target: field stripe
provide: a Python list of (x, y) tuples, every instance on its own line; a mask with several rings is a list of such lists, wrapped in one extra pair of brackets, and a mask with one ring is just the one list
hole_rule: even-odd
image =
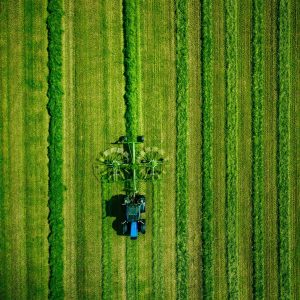
[(75, 157), (75, 103), (74, 88), (75, 80), (74, 76), (75, 68), (74, 24), (74, 4), (72, 0), (66, 0), (64, 3), (64, 8), (65, 14), (63, 20), (64, 21), (63, 26), (64, 30), (63, 37), (63, 85), (64, 89), (63, 104), (64, 126), (63, 130), (65, 147), (64, 148), (64, 184), (66, 187), (64, 202), (64, 211), (63, 215), (64, 219), (64, 282), (65, 299), (77, 299), (76, 280), (77, 275), (76, 272), (77, 261), (76, 242), (76, 221), (75, 210), (76, 202), (74, 201), (76, 193), (76, 188), (74, 183), (76, 174), (75, 169), (74, 157)]
[(50, 247), (49, 252), (50, 276), (49, 287), (50, 293), (49, 295), (50, 299), (61, 299), (64, 297), (63, 280), (63, 227), (64, 225), (62, 212), (63, 208), (63, 184), (62, 161), (63, 153), (62, 130), (63, 125), (62, 114), (62, 96), (63, 92), (62, 87), (62, 17), (63, 13), (62, 2), (59, 0), (48, 0), (48, 16), (47, 20), (48, 36), (48, 56), (49, 60), (48, 65), (49, 69), (48, 82), (48, 96), (49, 100), (47, 108), (50, 116), (49, 131), (49, 145), (48, 149), (49, 165), (49, 217), (50, 233), (48, 237)]
[(251, 140), (252, 136), (251, 115), (252, 104), (251, 93), (251, 22), (252, 2), (249, 0), (240, 0), (237, 5), (238, 10), (237, 15), (237, 43), (238, 47), (237, 56), (237, 84), (238, 88), (237, 101), (238, 104), (237, 109), (237, 192), (236, 196), (237, 206), (237, 222), (236, 227), (237, 233), (238, 267), (238, 286), (239, 291), (243, 291), (243, 299), (252, 299), (252, 231), (252, 201), (251, 197), (252, 183), (252, 149)]
[(200, 40), (201, 6), (198, 0), (188, 1), (188, 63), (188, 73), (189, 81), (188, 85), (189, 93), (188, 114), (189, 118), (188, 139), (188, 168), (189, 172), (188, 181), (189, 209), (188, 213), (189, 217), (188, 226), (188, 242), (189, 264), (189, 273), (188, 286), (190, 299), (200, 299), (202, 291), (202, 276), (201, 271), (202, 267), (201, 232), (198, 228), (201, 228), (201, 203), (202, 185), (201, 170), (202, 166), (200, 149), (202, 145), (201, 136), (201, 126), (202, 128), (201, 118), (201, 52), (199, 40)]
[(203, 297), (207, 299), (214, 299), (213, 256), (213, 200), (212, 177), (212, 111), (213, 81), (212, 77), (213, 73), (213, 63), (212, 10), (212, 0), (206, 0), (202, 2), (201, 9), (201, 36), (202, 44), (201, 59), (202, 75), (201, 79), (202, 93), (202, 230), (202, 261), (203, 293)]
[(264, 264), (264, 229), (263, 225), (264, 215), (264, 184), (263, 147), (263, 115), (264, 93), (264, 19), (263, 21), (264, 3), (262, 0), (255, 0), (253, 3), (253, 39), (252, 50), (253, 56), (252, 79), (252, 96), (253, 100), (252, 107), (252, 130), (253, 134), (252, 138), (253, 156), (252, 172), (253, 172), (252, 190), (253, 206), (253, 271), (253, 288), (254, 298), (263, 299), (265, 295), (264, 286), (265, 275)]
[(276, 18), (277, 0), (272, 0), (265, 7), (264, 16), (265, 28), (264, 32), (265, 46), (265, 68), (264, 91), (264, 109), (263, 113), (264, 119), (263, 125), (264, 171), (264, 205), (265, 209), (264, 216), (264, 254), (265, 260), (264, 264), (265, 274), (265, 298), (278, 299), (278, 278), (277, 231), (277, 206), (276, 165), (277, 131), (276, 124), (277, 112), (276, 114), (277, 92), (277, 88), (276, 83), (277, 79), (277, 62), (275, 54), (277, 50), (276, 30), (277, 16)]
[(291, 213), (291, 226), (292, 224), (291, 233), (291, 252), (293, 256), (291, 259), (292, 289), (291, 299), (300, 299), (300, 287), (299, 283), (300, 273), (300, 239), (299, 235), (300, 229), (300, 174), (299, 170), (300, 164), (300, 158), (299, 147), (300, 139), (299, 135), (300, 129), (300, 30), (299, 32), (300, 24), (300, 1), (294, 0), (291, 5), (291, 61), (293, 62), (291, 70), (291, 117), (290, 124), (291, 138), (290, 142), (291, 156), (291, 166), (290, 170), (291, 182), (291, 205), (290, 209)]
[(279, 94), (277, 111), (278, 117), (278, 140), (277, 167), (278, 177), (277, 181), (278, 195), (279, 227), (279, 286), (279, 293), (280, 299), (290, 299), (291, 293), (291, 273), (290, 250), (289, 236), (290, 226), (290, 214), (289, 210), (290, 204), (290, 199), (289, 195), (290, 189), (289, 162), (290, 164), (290, 147), (289, 140), (290, 132), (289, 128), (290, 116), (290, 79), (291, 81), (290, 72), (291, 61), (290, 58), (290, 26), (289, 22), (290, 16), (290, 0), (279, 0), (278, 21), (278, 67), (278, 86)]
[(7, 160), (5, 160), (5, 154), (7, 145), (5, 136), (6, 131), (6, 120), (5, 116), (6, 110), (7, 95), (8, 91), (7, 86), (7, 79), (8, 64), (7, 49), (8, 21), (7, 22), (8, 14), (8, 7), (3, 5), (2, 11), (0, 17), (0, 26), (1, 30), (0, 37), (0, 74), (1, 78), (0, 83), (0, 99), (2, 99), (0, 106), (0, 298), (4, 299), (7, 298), (7, 267), (6, 256), (7, 250), (6, 241), (7, 237), (6, 236), (5, 218), (6, 214), (5, 203), (6, 181), (8, 180), (4, 176), (7, 163)]
[(214, 75), (213, 82), (213, 168), (213, 179), (214, 201), (214, 250), (215, 248), (214, 255), (215, 264), (214, 262), (215, 290), (215, 298), (221, 300), (226, 299), (227, 291), (226, 264), (225, 217), (225, 205), (226, 185), (225, 181), (226, 177), (225, 158), (225, 73), (224, 67), (225, 67), (224, 22), (224, 0), (214, 0), (213, 3), (213, 42), (214, 46), (213, 50), (214, 60), (213, 69)]
[(48, 165), (47, 150), (48, 114), (46, 108), (48, 99), (46, 98), (47, 86), (47, 33), (42, 16), (46, 19), (47, 11), (47, 1), (42, 1), (34, 4), (34, 1), (26, 1), (24, 9), (24, 32), (25, 36), (24, 59), (25, 98), (23, 110), (24, 116), (24, 126), (23, 131), (24, 141), (23, 148), (26, 159), (24, 167), (25, 187), (26, 233), (26, 243), (27, 293), (27, 298), (47, 298), (48, 292), (48, 279), (49, 275), (48, 260), (48, 244), (47, 237), (49, 228), (47, 220), (48, 212), (47, 204), (48, 184)]
[(111, 187), (107, 184), (103, 182), (101, 185), (101, 189), (102, 197), (101, 195), (102, 207), (102, 261), (101, 259), (102, 267), (102, 299), (113, 299), (113, 294), (112, 277), (113, 277), (111, 265), (111, 254), (112, 250), (111, 239), (111, 229), (110, 231), (111, 225), (108, 220), (108, 216), (106, 212), (107, 203), (110, 199), (112, 195)]
[(176, 31), (176, 74), (177, 78), (176, 93), (176, 103), (177, 107), (176, 118), (177, 137), (176, 146), (176, 236), (177, 274), (177, 299), (188, 299), (188, 262), (189, 262), (187, 245), (188, 237), (187, 223), (188, 211), (188, 204), (187, 179), (188, 175), (187, 170), (187, 128), (188, 95), (188, 51), (187, 28), (187, 1), (176, 0), (175, 5)]
[(26, 217), (24, 192), (25, 188), (24, 175), (24, 152), (22, 147), (24, 142), (23, 133), (24, 120), (23, 115), (24, 93), (24, 87), (16, 84), (16, 82), (23, 82), (24, 78), (23, 67), (23, 48), (25, 43), (23, 34), (24, 24), (23, 2), (14, 3), (8, 1), (2, 5), (7, 8), (3, 16), (5, 19), (7, 34), (5, 35), (4, 48), (1, 57), (3, 54), (4, 64), (0, 66), (4, 70), (3, 87), (3, 98), (1, 98), (1, 108), (3, 119), (3, 144), (1, 147), (3, 154), (4, 191), (3, 206), (1, 207), (4, 217), (3, 222), (5, 233), (4, 237), (5, 247), (5, 273), (4, 277), (5, 287), (4, 295), (9, 299), (26, 298), (27, 292), (27, 288), (26, 281), (27, 277), (26, 260)]
[(163, 225), (163, 200), (162, 193), (161, 184), (162, 183), (158, 182), (153, 184), (152, 193), (153, 209), (152, 207), (153, 212), (152, 235), (153, 243), (152, 241), (153, 260), (152, 265), (153, 263), (152, 274), (153, 274), (152, 285), (153, 286), (151, 299), (164, 299), (164, 275), (163, 268), (164, 270), (163, 251), (163, 237), (162, 233)]
[(227, 253), (227, 269), (228, 291), (228, 297), (231, 299), (239, 299), (238, 286), (238, 276), (237, 241), (236, 237), (237, 233), (237, 218), (236, 214), (237, 210), (237, 92), (237, 46), (237, 4), (236, 0), (225, 0), (225, 58), (226, 68), (225, 72), (226, 84), (226, 111), (227, 115), (226, 124), (226, 184), (227, 188), (226, 195), (226, 231)]

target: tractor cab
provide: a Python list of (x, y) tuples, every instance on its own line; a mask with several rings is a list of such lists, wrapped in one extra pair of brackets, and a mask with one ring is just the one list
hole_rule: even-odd
[(135, 195), (131, 196), (126, 196), (125, 199), (124, 204), (126, 209), (125, 220), (123, 223), (123, 234), (126, 234), (130, 229), (130, 236), (132, 239), (136, 239), (138, 235), (138, 233), (139, 229), (142, 233), (145, 233), (146, 226), (145, 221), (145, 219), (141, 219), (141, 213), (145, 213), (145, 197), (142, 195)]

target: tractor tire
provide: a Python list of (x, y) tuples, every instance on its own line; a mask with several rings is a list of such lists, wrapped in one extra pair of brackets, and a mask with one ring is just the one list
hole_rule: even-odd
[(142, 206), (141, 204), (141, 213), (145, 213), (146, 211), (146, 205), (145, 202)]
[(128, 230), (128, 225), (129, 224), (125, 223), (123, 224), (122, 225), (122, 232), (124, 236), (127, 232)]
[(137, 142), (139, 142), (143, 143), (144, 141), (144, 136), (138, 136), (137, 138)]
[(142, 234), (145, 234), (146, 232), (146, 220), (143, 219), (142, 222), (144, 223), (141, 223), (141, 229), (140, 230)]

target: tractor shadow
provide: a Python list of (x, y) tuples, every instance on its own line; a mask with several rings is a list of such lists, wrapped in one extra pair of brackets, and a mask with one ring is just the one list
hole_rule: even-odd
[(118, 235), (123, 235), (122, 230), (122, 223), (125, 219), (125, 206), (121, 204), (123, 204), (125, 195), (123, 194), (118, 194), (120, 195), (115, 195), (111, 197), (111, 199), (106, 202), (106, 216), (112, 217), (116, 217), (115, 218), (112, 224), (112, 228), (115, 230)]

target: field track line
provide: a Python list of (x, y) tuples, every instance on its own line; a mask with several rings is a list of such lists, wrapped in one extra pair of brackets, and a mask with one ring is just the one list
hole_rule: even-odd
[(236, 225), (237, 235), (238, 274), (237, 278), (238, 282), (238, 290), (243, 293), (239, 296), (245, 299), (252, 299), (252, 208), (252, 201), (251, 197), (252, 183), (251, 173), (252, 161), (252, 150), (251, 139), (252, 135), (251, 120), (251, 110), (252, 106), (251, 91), (251, 39), (252, 31), (251, 24), (252, 2), (249, 0), (241, 0), (237, 2), (237, 64), (237, 125), (237, 190), (237, 221)]
[(189, 262), (187, 245), (188, 237), (187, 223), (188, 211), (188, 202), (187, 179), (188, 175), (187, 164), (187, 132), (188, 128), (187, 124), (188, 102), (188, 51), (187, 28), (187, 1), (181, 1), (177, 0), (175, 3), (176, 32), (176, 74), (177, 78), (176, 93), (176, 107), (177, 105), (176, 118), (177, 137), (176, 144), (176, 237), (176, 253), (177, 257), (176, 261), (177, 277), (177, 284), (176, 288), (177, 292), (177, 299), (188, 299), (188, 262)]
[(263, 117), (264, 101), (264, 75), (265, 77), (264, 64), (265, 60), (264, 55), (264, 4), (262, 0), (257, 0), (253, 2), (252, 22), (253, 21), (252, 27), (253, 33), (252, 56), (253, 63), (252, 72), (252, 95), (253, 99), (252, 104), (252, 149), (253, 153), (252, 170), (252, 189), (253, 209), (252, 213), (253, 217), (253, 291), (255, 298), (262, 299), (265, 297), (265, 288), (264, 235), (264, 176), (263, 153), (264, 149), (263, 132), (264, 121)]
[(290, 74), (291, 68), (290, 45), (290, 0), (280, 0), (278, 10), (278, 30), (277, 28), (278, 48), (277, 52), (278, 54), (278, 92), (279, 90), (277, 112), (278, 118), (277, 122), (278, 130), (277, 168), (277, 181), (279, 224), (278, 232), (279, 238), (279, 288), (279, 295), (280, 299), (290, 299), (291, 295), (291, 278), (290, 243), (289, 238), (291, 217), (290, 212), (290, 175), (289, 177), (290, 149), (289, 139), (290, 133), (289, 127), (290, 117)]
[(0, 35), (0, 74), (1, 78), (0, 85), (0, 98), (3, 99), (0, 103), (0, 298), (4, 299), (8, 297), (7, 288), (7, 280), (8, 270), (6, 256), (7, 250), (6, 239), (7, 241), (6, 224), (7, 207), (6, 203), (7, 199), (6, 195), (7, 193), (8, 176), (4, 176), (4, 174), (8, 174), (8, 140), (9, 135), (7, 134), (8, 128), (7, 110), (8, 96), (8, 48), (7, 50), (8, 45), (7, 41), (8, 37), (8, 7), (4, 5), (0, 19), (1, 34)]
[(237, 169), (237, 91), (237, 46), (237, 0), (225, 0), (225, 58), (226, 68), (225, 72), (226, 88), (226, 113), (227, 117), (226, 122), (226, 197), (226, 232), (227, 254), (227, 269), (228, 291), (228, 297), (231, 299), (239, 299), (238, 282), (238, 261), (237, 257), (238, 253), (237, 244)]
[(64, 241), (64, 283), (65, 299), (77, 299), (76, 280), (77, 275), (76, 270), (77, 260), (76, 243), (76, 231), (75, 200), (76, 191), (75, 178), (76, 174), (75, 169), (75, 122), (75, 92), (74, 88), (75, 82), (75, 56), (74, 33), (74, 2), (71, 0), (66, 0), (64, 3), (64, 9), (65, 13), (63, 26), (64, 30), (63, 37), (63, 84), (64, 88), (63, 105), (63, 113), (64, 117), (63, 130), (65, 147), (64, 148), (64, 184), (66, 187), (64, 203), (64, 211), (63, 213), (65, 226)]
[(290, 209), (291, 213), (291, 251), (292, 255), (291, 262), (291, 278), (292, 292), (291, 299), (300, 299), (300, 288), (299, 284), (300, 272), (300, 239), (299, 235), (300, 229), (300, 173), (299, 169), (300, 167), (300, 155), (299, 151), (300, 147), (300, 139), (299, 135), (300, 129), (300, 55), (300, 34), (299, 30), (300, 26), (300, 2), (295, 0), (291, 1), (291, 32), (290, 36), (291, 44), (291, 62), (293, 62), (291, 70), (291, 117), (290, 124), (291, 140), (290, 138), (291, 160), (290, 174), (291, 182), (291, 205)]
[[(104, 1), (101, 16), (102, 26), (101, 24), (104, 45), (103, 50), (108, 50), (107, 54), (103, 56), (104, 61), (103, 65), (107, 70), (102, 72), (107, 73), (106, 88), (106, 107), (105, 111), (107, 112), (109, 125), (106, 138), (107, 145), (114, 140), (125, 134), (124, 114), (125, 110), (125, 105), (123, 97), (124, 93), (123, 60), (123, 54), (122, 9), (122, 1)], [(109, 237), (111, 245), (111, 253), (107, 252), (108, 259), (112, 274), (110, 282), (111, 288), (111, 295), (112, 299), (126, 299), (126, 253), (126, 237), (118, 235), (113, 228), (113, 223), (116, 217), (109, 217), (107, 220), (109, 228)], [(124, 184), (111, 184), (113, 200), (118, 197), (118, 205), (124, 200), (118, 195), (123, 194)], [(121, 207), (117, 208), (113, 207), (114, 210), (121, 209)], [(103, 271), (103, 276), (106, 276)], [(107, 200), (112, 200), (111, 198)]]
[[(24, 28), (24, 16), (22, 8), (22, 3), (13, 4), (8, 2), (4, 4), (6, 12), (2, 16), (5, 23), (6, 34), (0, 33), (3, 37), (3, 41), (1, 57), (4, 60), (1, 66), (3, 71), (2, 83), (3, 93), (1, 100), (2, 122), (3, 130), (2, 134), (3, 142), (1, 146), (1, 151), (3, 151), (4, 196), (1, 200), (2, 203), (1, 208), (3, 215), (2, 224), (5, 230), (4, 237), (5, 249), (4, 263), (5, 269), (3, 294), (8, 298), (17, 298), (21, 297), (26, 298), (27, 292), (26, 280), (27, 276), (26, 263), (26, 234), (25, 230), (26, 220), (25, 202), (24, 191), (25, 189), (23, 172), (24, 168), (24, 153), (21, 146), (24, 140), (23, 135), (23, 104), (24, 89), (16, 85), (16, 80), (22, 81), (24, 78), (22, 70), (23, 64), (23, 56), (24, 38), (22, 29)], [(18, 38), (19, 44), (15, 43)]]
[(25, 99), (23, 108), (24, 118), (24, 144), (19, 148), (24, 149), (24, 157), (26, 157), (26, 162), (24, 166), (25, 184), (25, 190), (26, 230), (26, 257), (27, 279), (27, 298), (47, 298), (48, 294), (49, 267), (48, 262), (48, 255), (49, 247), (47, 239), (49, 232), (49, 225), (47, 219), (49, 213), (47, 205), (48, 191), (48, 164), (47, 149), (48, 143), (47, 139), (49, 123), (48, 113), (46, 107), (48, 100), (46, 96), (47, 90), (47, 76), (48, 72), (47, 65), (48, 56), (47, 49), (47, 31), (44, 22), (47, 16), (47, 1), (42, 1), (34, 4), (34, 1), (27, 1), (24, 5), (24, 32), (25, 36), (24, 59), (25, 81)]
[(225, 200), (226, 190), (225, 179), (226, 175), (225, 160), (225, 67), (224, 22), (224, 0), (213, 0), (213, 45), (214, 43), (213, 54), (214, 67), (213, 73), (213, 125), (213, 179), (214, 201), (214, 234), (215, 238), (214, 245), (214, 257), (215, 295), (214, 293), (215, 298), (221, 300), (226, 299), (227, 292), (226, 265), (225, 216)]
[(188, 1), (188, 47), (189, 51), (188, 58), (189, 95), (188, 112), (189, 119), (188, 138), (188, 167), (189, 171), (188, 182), (189, 207), (188, 236), (189, 268), (189, 275), (188, 286), (190, 299), (200, 299), (202, 288), (202, 278), (200, 270), (202, 268), (201, 253), (201, 231), (198, 229), (201, 228), (201, 155), (199, 150), (201, 149), (201, 70), (200, 47), (200, 2), (197, 0)]
[(153, 272), (152, 277), (152, 295), (151, 299), (164, 299), (164, 274), (163, 270), (164, 266), (163, 255), (163, 237), (162, 233), (163, 219), (162, 220), (163, 214), (163, 202), (161, 184), (160, 182), (153, 184), (152, 191), (152, 198), (153, 204), (152, 208), (153, 212), (152, 237), (153, 240), (152, 245), (153, 260), (152, 265), (153, 263), (152, 272)]
[(212, 111), (213, 83), (213, 45), (212, 6), (212, 0), (206, 0), (202, 2), (201, 9), (201, 70), (202, 110), (202, 126), (201, 130), (202, 138), (202, 151), (201, 155), (202, 161), (202, 225), (201, 233), (202, 239), (202, 281), (203, 297), (206, 299), (214, 299), (214, 285), (213, 266), (214, 262), (213, 243), (213, 192), (212, 175), (213, 169), (212, 146), (212, 124), (213, 126)]
[(264, 17), (265, 27), (264, 33), (265, 45), (265, 59), (264, 102), (264, 109), (263, 113), (264, 117), (263, 131), (264, 165), (264, 204), (265, 208), (264, 217), (264, 231), (265, 281), (265, 299), (271, 298), (278, 299), (278, 266), (277, 231), (277, 201), (276, 172), (276, 159), (277, 137), (276, 119), (277, 117), (276, 109), (277, 97), (277, 88), (276, 84), (277, 70), (276, 51), (277, 51), (276, 28), (277, 17), (276, 19), (277, 0), (271, 0), (268, 5), (265, 5)]

